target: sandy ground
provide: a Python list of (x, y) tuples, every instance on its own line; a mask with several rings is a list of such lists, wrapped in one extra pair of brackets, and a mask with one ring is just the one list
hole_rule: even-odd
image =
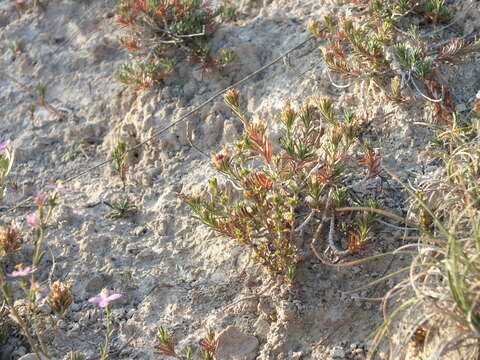
[[(403, 264), (407, 259), (384, 260), (346, 268), (335, 268), (324, 265), (307, 250), (314, 230), (305, 231), (305, 257), (299, 268), (297, 285), (291, 288), (271, 281), (249, 259), (249, 252), (232, 241), (219, 237), (193, 219), (178, 195), (201, 191), (214, 173), (208, 158), (191, 146), (191, 142), (204, 152), (217, 151), (241, 131), (241, 125), (219, 99), (129, 157), (130, 171), (126, 190), (108, 165), (67, 184), (74, 193), (60, 205), (47, 235), (48, 250), (39, 269), (43, 282), (51, 278), (72, 282), (76, 301), (67, 317), (47, 339), (59, 360), (69, 351), (82, 351), (87, 357), (95, 355), (103, 329), (99, 320), (102, 313), (86, 300), (106, 287), (125, 294), (113, 307), (118, 330), (113, 345), (113, 359), (162, 359), (152, 353), (157, 326), (165, 326), (181, 344), (197, 343), (207, 325), (218, 333), (232, 324), (259, 340), (257, 359), (364, 359), (370, 334), (381, 319), (378, 303), (359, 301), (356, 297), (380, 297), (393, 285), (392, 281), (351, 296), (341, 293), (375, 279)], [(216, 92), (238, 80), (309, 36), (305, 29), (308, 19), (319, 19), (329, 10), (356, 16), (355, 10), (340, 1), (240, 0), (237, 20), (220, 26), (212, 41), (215, 50), (226, 47), (240, 55), (223, 73), (207, 73), (184, 66), (162, 87), (136, 93), (113, 80), (113, 74), (126, 56), (115, 40), (119, 32), (112, 19), (114, 5), (110, 2), (51, 0), (44, 11), (17, 14), (13, 1), (4, 0), (0, 2), (0, 69), (28, 86), (47, 85), (47, 100), (63, 112), (67, 121), (60, 121), (48, 111), (38, 106), (33, 123), (27, 111), (34, 98), (19, 85), (0, 75), (0, 139), (13, 139), (17, 157), (12, 177), (20, 184), (20, 192), (7, 198), (7, 208), (32, 195), (54, 179), (65, 179), (106, 158), (119, 139), (135, 146), (158, 129), (171, 123)], [(246, 111), (271, 123), (273, 132), (284, 101), (289, 99), (298, 106), (309, 96), (334, 96), (340, 105), (370, 119), (366, 135), (382, 156), (383, 164), (413, 183), (433, 174), (438, 164), (425, 162), (419, 155), (433, 135), (423, 100), (399, 107), (355, 84), (345, 91), (334, 88), (326, 76), (318, 42), (311, 41), (240, 88)], [(479, 87), (480, 67), (468, 63), (460, 69), (450, 68), (440, 75), (453, 91), (457, 105), (467, 108)], [(402, 216), (407, 212), (406, 196), (392, 180), (373, 180), (359, 191), (384, 202), (386, 208)], [(376, 239), (362, 256), (389, 251), (404, 243), (400, 231), (387, 227), (378, 229)], [(133, 218), (116, 220), (108, 217), (110, 210), (102, 201), (111, 202), (127, 195), (140, 211)], [(479, 31), (474, 11), (469, 12), (455, 24), (437, 35), (434, 41)], [(16, 359), (27, 352), (25, 338), (13, 334), (0, 349), (1, 360)], [(1, 212), (0, 224), (14, 223), (27, 232), (23, 217), (31, 209), (23, 206), (12, 213)], [(5, 265), (10, 269), (17, 263), (27, 263), (33, 247), (25, 243), (24, 249)], [(22, 52), (16, 54), (9, 48), (18, 40), (22, 42)]]

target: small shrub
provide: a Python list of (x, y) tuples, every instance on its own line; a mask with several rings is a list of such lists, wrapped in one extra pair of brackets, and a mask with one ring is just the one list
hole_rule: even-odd
[(132, 204), (131, 200), (126, 197), (112, 202), (112, 203), (105, 201), (103, 203), (113, 210), (109, 214), (109, 218), (116, 219), (127, 218), (132, 216), (136, 214), (138, 210), (136, 206)]
[[(306, 102), (300, 110), (294, 110), (288, 102), (279, 116), (281, 121), (282, 133), (279, 150), (275, 150), (267, 133), (268, 129), (265, 122), (253, 122), (240, 110), (239, 93), (233, 90), (225, 94), (225, 101), (244, 125), (244, 133), (241, 139), (230, 146), (226, 146), (220, 153), (211, 153), (214, 168), (225, 177), (231, 186), (221, 186), (216, 178), (210, 179), (208, 194), (203, 196), (189, 196), (184, 198), (197, 218), (220, 234), (234, 239), (241, 244), (253, 250), (254, 258), (274, 274), (284, 276), (291, 282), (294, 278), (296, 265), (299, 260), (299, 249), (297, 243), (301, 229), (316, 216), (327, 212), (332, 219), (330, 233), (336, 230), (343, 233), (349, 240), (347, 253), (357, 250), (365, 245), (372, 230), (372, 218), (348, 212), (336, 215), (341, 221), (335, 222), (334, 209), (349, 205), (351, 201), (348, 184), (360, 170), (358, 164), (366, 164), (368, 168), (362, 182), (379, 175), (379, 158), (371, 148), (359, 142), (358, 137), (362, 130), (362, 120), (351, 113), (345, 113), (341, 119), (335, 113), (332, 101), (328, 98), (313, 99), (313, 103)], [(367, 154), (362, 157), (355, 158), (359, 149)], [(356, 225), (347, 227), (347, 223)]]
[(111, 155), (115, 172), (118, 174), (122, 182), (124, 190), (125, 190), (127, 177), (128, 165), (126, 161), (127, 147), (126, 143), (122, 141), (119, 141), (113, 150)]
[(185, 347), (180, 353), (176, 348), (176, 345), (169, 332), (162, 327), (160, 327), (157, 332), (156, 342), (157, 341), (155, 354), (168, 356), (180, 360), (193, 360), (194, 358), (204, 360), (214, 360), (217, 344), (215, 340), (215, 335), (211, 330), (207, 329), (207, 334), (199, 343), (199, 347), (196, 352), (189, 346)]
[(126, 30), (126, 35), (119, 39), (120, 43), (129, 53), (132, 59), (130, 63), (122, 65), (117, 75), (118, 80), (137, 89), (143, 89), (161, 81), (165, 77), (173, 71), (179, 60), (187, 60), (205, 67), (221, 67), (227, 65), (226, 58), (229, 62), (233, 59), (224, 55), (218, 60), (214, 58), (207, 41), (209, 36), (215, 29), (217, 20), (226, 15), (233, 15), (232, 11), (226, 4), (215, 11), (201, 0), (117, 0), (118, 5), (116, 11), (118, 15), (116, 23)]
[[(418, 13), (422, 8), (427, 18), (438, 21), (449, 14), (442, 0), (428, 0), (423, 2), (413, 1), (397, 1), (394, 5), (379, 1), (373, 1), (373, 10), (370, 15), (359, 19), (344, 19), (330, 14), (325, 17), (322, 26), (319, 22), (311, 21), (308, 28), (315, 37), (327, 41), (327, 45), (322, 47), (323, 58), (329, 70), (342, 75), (346, 81), (365, 81), (373, 84), (383, 91), (389, 100), (400, 103), (409, 99), (404, 90), (408, 85), (422, 97), (434, 103), (437, 120), (450, 121), (455, 108), (451, 95), (446, 87), (441, 84), (436, 75), (436, 69), (445, 64), (458, 64), (469, 54), (480, 51), (480, 42), (469, 42), (465, 40), (452, 40), (442, 47), (432, 49), (420, 39), (418, 27), (412, 26), (408, 32), (398, 30), (397, 24), (398, 19), (411, 13)], [(336, 87), (346, 87), (349, 85), (337, 85), (332, 82)]]
[(391, 2), (380, 0), (372, 0), (370, 3), (375, 15), (387, 21), (394, 20), (398, 20), (404, 17), (416, 15), (422, 16), (425, 21), (434, 23), (434, 24), (446, 22), (451, 19), (452, 11), (448, 7), (444, 0), (399, 0)]

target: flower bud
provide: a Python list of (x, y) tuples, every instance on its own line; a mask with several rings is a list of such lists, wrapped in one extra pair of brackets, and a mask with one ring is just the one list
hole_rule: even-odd
[(281, 115), (281, 119), (287, 128), (291, 128), (292, 124), (293, 125), (296, 115), (295, 111), (291, 108), (290, 102), (287, 102), (284, 107)]
[(39, 207), (44, 206), (46, 201), (48, 197), (48, 193), (44, 192), (39, 192), (36, 197), (35, 200), (36, 205)]
[(312, 20), (310, 20), (307, 25), (307, 30), (313, 35), (318, 38), (320, 38), (324, 37), (323, 34), (322, 30), (320, 29), (320, 25), (318, 21)]
[(219, 153), (211, 152), (211, 158), (213, 162), (214, 166), (217, 170), (224, 171), (230, 167), (230, 161), (231, 159), (227, 149), (225, 148)]
[(238, 90), (234, 89), (229, 89), (223, 96), (223, 97), (226, 103), (233, 109), (239, 109), (240, 107), (239, 100), (239, 96), (240, 94)]

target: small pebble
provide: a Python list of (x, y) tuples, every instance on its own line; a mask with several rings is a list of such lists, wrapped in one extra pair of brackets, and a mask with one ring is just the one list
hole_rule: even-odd
[(135, 314), (135, 310), (136, 309), (132, 308), (128, 310), (126, 316), (127, 319), (131, 318)]
[(291, 359), (294, 360), (300, 360), (302, 358), (303, 354), (300, 350), (299, 352), (293, 352), (291, 355)]
[(358, 349), (355, 349), (352, 353), (356, 355), (362, 355), (364, 352), (364, 350), (360, 348), (356, 348)]
[(9, 49), (4, 53), (3, 58), (3, 59), (6, 63), (10, 63), (14, 61), (15, 60), (15, 56), (13, 52)]
[(81, 321), (83, 317), (83, 313), (79, 312), (75, 313), (73, 316), (73, 320), (77, 323)]
[(65, 330), (67, 327), (67, 323), (63, 320), (59, 320), (57, 323), (57, 327), (63, 330)]
[(333, 348), (331, 352), (331, 356), (335, 358), (341, 358), (345, 357), (345, 353), (344, 349), (338, 346), (337, 346)]

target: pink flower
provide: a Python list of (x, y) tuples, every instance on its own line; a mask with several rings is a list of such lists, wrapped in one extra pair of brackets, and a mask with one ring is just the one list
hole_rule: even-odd
[(104, 308), (108, 306), (110, 302), (116, 300), (122, 296), (121, 294), (114, 294), (110, 295), (109, 290), (105, 288), (100, 292), (99, 296), (93, 297), (88, 300), (89, 302), (98, 304), (101, 308)]
[(6, 275), (11, 278), (24, 277), (29, 275), (36, 271), (36, 269), (29, 266), (23, 268), (21, 264), (14, 267), (18, 270), (16, 270), (9, 274)]
[(48, 193), (46, 192), (38, 192), (36, 197), (35, 202), (37, 206), (43, 206), (45, 204), (46, 200), (48, 197)]
[(26, 220), (29, 225), (34, 228), (38, 227), (40, 224), (40, 220), (36, 213), (32, 213), (26, 216)]
[(11, 144), (11, 140), (6, 140), (5, 142), (1, 143), (0, 144), (0, 152), (2, 152), (8, 148), (9, 148)]

